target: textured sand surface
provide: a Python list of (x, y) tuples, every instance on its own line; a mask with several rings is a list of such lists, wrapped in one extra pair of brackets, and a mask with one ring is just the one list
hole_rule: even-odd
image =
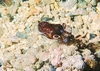
[[(96, 0), (28, 0), (24, 1), (18, 0), (7, 0), (2, 0), (6, 2), (1, 2), (0, 5), (0, 71), (90, 71), (100, 71), (100, 23), (100, 2)], [(38, 21), (47, 21), (51, 23), (58, 24), (66, 23), (66, 25), (68, 25), (73, 28), (72, 29), (72, 33), (75, 37), (80, 36), (76, 39), (82, 40), (81, 41), (86, 44), (92, 43), (97, 44), (92, 49), (90, 45), (89, 48), (84, 47), (85, 49), (78, 50), (79, 48), (75, 45), (72, 43), (69, 47), (65, 44), (59, 44), (59, 42), (58, 41), (53, 39), (49, 39), (41, 34), (38, 29)], [(93, 49), (94, 51), (91, 50)]]

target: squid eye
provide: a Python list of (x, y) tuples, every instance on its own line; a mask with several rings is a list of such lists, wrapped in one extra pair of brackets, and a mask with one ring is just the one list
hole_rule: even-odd
[(54, 39), (59, 39), (60, 37), (60, 36), (56, 34), (54, 35), (53, 36)]

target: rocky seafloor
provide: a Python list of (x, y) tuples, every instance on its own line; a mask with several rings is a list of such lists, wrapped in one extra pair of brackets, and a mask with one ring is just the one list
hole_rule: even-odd
[[(99, 0), (1, 0), (0, 3), (0, 71), (100, 71), (100, 4)], [(48, 21), (48, 22), (56, 24), (60, 24), (64, 23), (69, 26), (72, 27), (72, 33), (77, 40), (81, 40), (78, 42), (73, 42), (69, 45), (61, 43), (54, 39), (50, 39), (42, 35), (40, 31), (38, 29), (38, 21)], [(85, 46), (80, 46), (83, 45)]]

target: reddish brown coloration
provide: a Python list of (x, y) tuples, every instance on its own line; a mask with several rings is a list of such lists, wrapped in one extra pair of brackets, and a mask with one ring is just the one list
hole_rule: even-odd
[(61, 35), (64, 31), (63, 26), (59, 24), (50, 24), (47, 22), (39, 22), (38, 29), (39, 27), (39, 31), (46, 35), (48, 38), (53, 39), (54, 35), (57, 36), (57, 35), (61, 36)]
[(70, 35), (72, 34), (66, 31), (65, 30), (66, 26), (63, 22), (62, 26), (61, 24), (51, 24), (47, 22), (43, 21), (45, 22), (40, 22), (39, 20), (38, 24), (39, 22), (38, 27), (39, 31), (41, 32), (47, 37), (51, 39), (60, 39), (60, 42), (61, 40), (64, 44), (65, 43), (69, 42), (72, 38), (74, 36)]

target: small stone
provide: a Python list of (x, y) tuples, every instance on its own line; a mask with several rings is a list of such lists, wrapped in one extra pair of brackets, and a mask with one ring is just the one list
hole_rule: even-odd
[(82, 2), (77, 4), (79, 8), (86, 8), (87, 7), (86, 2)]
[(25, 66), (24, 71), (36, 71), (30, 67), (26, 67)]
[(11, 63), (10, 63), (8, 60), (5, 64), (6, 67), (11, 68), (13, 67)]
[(3, 0), (4, 4), (8, 5), (6, 6), (11, 6), (13, 4), (13, 0)]
[(5, 8), (1, 9), (1, 13), (3, 17), (4, 16), (8, 14), (7, 10), (8, 9)]
[(68, 11), (74, 7), (76, 5), (77, 1), (78, 0), (67, 0), (66, 2), (62, 2), (61, 0), (60, 5), (60, 6), (66, 10), (67, 11)]
[(54, 4), (51, 4), (50, 7), (52, 11), (54, 8)]
[(78, 15), (80, 16), (76, 16), (74, 19), (75, 22), (80, 22), (81, 23), (83, 21), (82, 16)]
[(25, 34), (18, 31), (16, 34), (16, 36), (20, 38), (25, 39), (27, 38), (27, 34), (26, 36)]
[(77, 33), (79, 33), (79, 29), (77, 28), (73, 28), (72, 34), (76, 36), (77, 36)]
[(56, 71), (55, 67), (51, 65), (50, 66), (50, 71)]
[(29, 0), (29, 4), (31, 5), (35, 4), (39, 4), (40, 2), (40, 0)]
[(51, 3), (55, 3), (55, 0), (51, 0)]
[(7, 16), (9, 17), (10, 23), (14, 18), (11, 14), (7, 14)]
[(94, 68), (96, 64), (96, 61), (94, 60), (88, 60), (86, 63), (91, 67), (89, 68)]
[(58, 9), (59, 7), (56, 1), (54, 4), (55, 9)]
[(37, 69), (40, 69), (44, 64), (44, 62), (42, 61), (40, 61), (35, 64), (35, 65)]
[(59, 67), (55, 70), (58, 71), (62, 71), (64, 70), (60, 67)]
[(4, 28), (0, 27), (0, 38), (2, 36), (4, 32), (3, 33), (3, 29)]
[(42, 16), (41, 21), (45, 21), (54, 20), (54, 18), (44, 17), (43, 18)]
[(71, 14), (74, 15), (87, 15), (89, 13), (85, 10), (87, 9), (82, 8), (78, 8), (78, 9), (72, 12)]
[(21, 54), (25, 54), (27, 51), (28, 50), (21, 49)]
[(90, 0), (85, 0), (86, 3), (90, 3), (92, 1)]
[(36, 0), (36, 4), (39, 4), (41, 1), (42, 0)]
[(95, 52), (95, 54), (99, 59), (100, 57), (100, 48), (99, 50)]
[(29, 46), (33, 46), (33, 45), (38, 39), (38, 33), (33, 33), (27, 37), (27, 40), (29, 44)]
[(51, 0), (42, 0), (42, 3), (45, 4), (50, 4), (51, 2)]
[(92, 4), (94, 7), (96, 4), (96, 0), (93, 0), (89, 3)]
[(97, 5), (96, 9), (97, 7), (97, 11), (98, 9), (100, 12), (100, 2), (98, 2)]
[(31, 59), (29, 59), (31, 63), (36, 63), (38, 59), (34, 56), (28, 57)]
[(94, 34), (90, 33), (90, 39), (89, 37), (90, 40), (96, 37), (96, 34)]
[[(50, 52), (46, 51), (39, 54), (39, 59), (43, 61), (47, 61), (49, 58), (49, 53)], [(44, 57), (44, 55), (45, 55), (45, 56)]]

